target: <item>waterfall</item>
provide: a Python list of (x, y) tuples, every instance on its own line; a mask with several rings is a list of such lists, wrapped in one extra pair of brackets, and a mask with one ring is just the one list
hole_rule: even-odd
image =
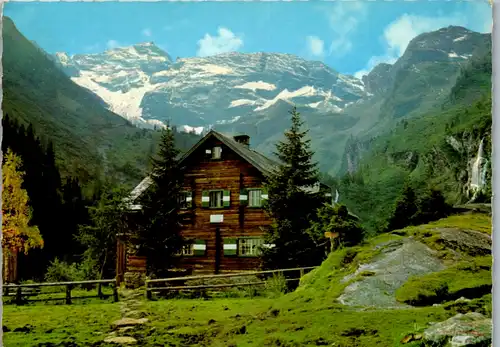
[(484, 138), (482, 138), (480, 142), (477, 154), (472, 164), (471, 171), (470, 185), (469, 185), (472, 196), (471, 202), (475, 201), (479, 193), (483, 190), (486, 185), (486, 180), (487, 166), (488, 160), (484, 156)]
[(485, 183), (486, 165), (487, 160), (484, 157), (484, 139), (481, 139), (479, 147), (476, 158), (472, 165), (471, 176), (470, 187), (474, 190), (480, 190), (484, 187)]
[(333, 202), (338, 203), (339, 199), (339, 193), (337, 189), (336, 188), (335, 197), (335, 201)]

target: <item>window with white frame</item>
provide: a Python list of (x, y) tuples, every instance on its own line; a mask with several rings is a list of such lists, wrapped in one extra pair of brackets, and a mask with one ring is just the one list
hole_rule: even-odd
[(264, 244), (264, 240), (260, 238), (240, 238), (242, 239), (238, 239), (238, 255), (243, 256), (259, 256), (260, 254), (260, 247)]
[(260, 189), (252, 189), (248, 191), (248, 206), (251, 207), (261, 207), (262, 205), (262, 190)]
[(222, 148), (220, 147), (214, 147), (212, 151), (212, 159), (219, 159), (221, 158), (221, 154)]
[(189, 245), (184, 245), (181, 250), (178, 250), (175, 254), (175, 255), (180, 256), (190, 256), (194, 255), (194, 245), (192, 244), (187, 244)]
[(223, 207), (223, 191), (221, 190), (217, 191), (210, 191), (209, 194), (209, 207), (212, 208), (219, 208)]
[(179, 202), (179, 205), (181, 209), (187, 209), (189, 206), (188, 198), (192, 195), (188, 192), (181, 192), (178, 198)]

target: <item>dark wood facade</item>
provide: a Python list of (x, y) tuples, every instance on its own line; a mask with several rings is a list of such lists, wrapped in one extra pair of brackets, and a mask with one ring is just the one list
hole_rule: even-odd
[[(192, 246), (183, 251), (181, 263), (183, 267), (196, 271), (217, 273), (230, 271), (253, 270), (260, 266), (258, 249), (263, 246), (263, 236), (271, 221), (262, 207), (266, 199), (266, 193), (263, 186), (265, 175), (214, 135), (205, 141), (182, 162), (186, 169), (184, 187), (187, 205), (183, 211), (185, 224), (182, 234), (185, 239), (192, 240)], [(215, 152), (220, 153), (220, 157), (213, 158)], [(243, 143), (237, 145), (248, 146)]]
[[(259, 255), (262, 247), (273, 247), (264, 243), (264, 235), (272, 222), (265, 211), (264, 206), (267, 199), (267, 193), (264, 187), (266, 178), (278, 167), (277, 163), (251, 149), (249, 143), (249, 137), (245, 135), (233, 136), (225, 135), (215, 131), (210, 131), (180, 159), (180, 165), (185, 168), (183, 192), (180, 198), (182, 203), (183, 226), (182, 237), (190, 243), (179, 254), (179, 269), (191, 273), (209, 273), (250, 271), (259, 269), (261, 262)], [(126, 242), (122, 236), (118, 241), (117, 268), (117, 280), (123, 280), (123, 274), (132, 271), (127, 265), (127, 259), (130, 254), (127, 250), (134, 248), (124, 246)], [(131, 211), (141, 209), (140, 205), (136, 205), (138, 197), (153, 183), (148, 176), (131, 192), (129, 200)], [(326, 196), (331, 196), (329, 188), (319, 183), (317, 186), (303, 188), (306, 190), (319, 191), (324, 188)]]

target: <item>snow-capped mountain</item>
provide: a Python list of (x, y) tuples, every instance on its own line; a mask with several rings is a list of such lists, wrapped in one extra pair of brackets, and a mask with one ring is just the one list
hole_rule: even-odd
[(110, 110), (140, 126), (148, 127), (170, 123), (184, 130), (199, 133), (211, 127), (230, 132), (244, 132), (250, 135), (253, 147), (268, 154), (272, 152), (276, 142), (290, 124), (287, 114), (292, 104), (297, 106), (308, 125), (314, 150), (323, 170), (331, 172), (338, 170), (345, 155), (346, 141), (352, 137), (372, 137), (390, 129), (400, 118), (417, 116), (441, 104), (448, 96), (462, 68), (476, 51), (491, 41), (491, 35), (473, 32), (463, 27), (450, 26), (436, 31), (419, 35), (412, 40), (402, 56), (393, 64), (380, 64), (361, 80), (349, 75), (342, 74), (318, 61), (308, 61), (289, 54), (265, 53), (228, 53), (209, 57), (179, 58), (174, 61), (168, 54), (151, 42), (106, 51), (102, 53), (70, 56), (64, 53), (56, 53), (52, 58), (73, 81), (97, 94), (108, 106)]
[(232, 53), (203, 58), (193, 58), (177, 59), (174, 63), (170, 56), (152, 43), (143, 43), (128, 47), (112, 49), (100, 54), (76, 55), (71, 57), (64, 53), (55, 53), (56, 61), (76, 83), (96, 93), (109, 105), (110, 110), (138, 124), (160, 124), (169, 121), (196, 131), (217, 124), (233, 124), (245, 118), (257, 117), (281, 100), (288, 101), (323, 112), (340, 113), (347, 104), (366, 96), (362, 82), (351, 76), (342, 75), (320, 62), (308, 61), (289, 54), (256, 53), (252, 54)]

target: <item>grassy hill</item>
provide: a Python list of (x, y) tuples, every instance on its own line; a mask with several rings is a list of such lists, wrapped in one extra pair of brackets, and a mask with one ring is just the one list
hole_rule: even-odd
[[(297, 290), (284, 296), (264, 290), (260, 295), (243, 298), (180, 299), (144, 301), (139, 306), (148, 322), (125, 333), (135, 338), (140, 346), (243, 346), (247, 347), (276, 346), (340, 346), (345, 347), (400, 346), (403, 338), (409, 334), (420, 334), (434, 322), (443, 321), (459, 313), (477, 312), (491, 318), (491, 248), (491, 244), (462, 239), (462, 243), (450, 243), (450, 236), (473, 231), (476, 240), (487, 239), (491, 231), (491, 217), (485, 214), (469, 214), (452, 216), (429, 224), (406, 228), (372, 238), (359, 246), (336, 250), (317, 268), (303, 277)], [(3, 334), (7, 346), (38, 346), (44, 343), (63, 343), (69, 341), (78, 346), (94, 345), (107, 346), (103, 341), (111, 331), (109, 324), (119, 318), (118, 304), (75, 301), (74, 305), (31, 305), (27, 307), (4, 306), (4, 326), (11, 330)], [(356, 294), (343, 305), (339, 301), (347, 292)], [(28, 333), (13, 330), (24, 327), (28, 323), (32, 325)], [(406, 252), (408, 261), (401, 262), (397, 252)], [(353, 305), (352, 298), (369, 302), (363, 305)], [(395, 308), (383, 304), (389, 300), (400, 306)], [(415, 341), (407, 346), (422, 346), (421, 341)], [(455, 300), (464, 295), (466, 300)], [(90, 316), (93, 324), (87, 325)]]
[[(53, 63), (42, 50), (38, 48), (19, 32), (10, 18), (3, 16), (3, 112), (25, 125), (32, 123), (37, 134), (45, 140), (49, 139), (54, 142), (58, 165), (64, 175), (76, 176), (88, 182), (101, 175), (111, 175), (127, 183), (135, 183), (142, 178), (148, 166), (149, 155), (154, 152), (160, 134), (154, 131), (136, 128), (127, 121), (106, 109), (103, 101), (93, 93), (75, 84), (61, 71)], [(185, 149), (194, 143), (199, 137), (188, 134), (178, 134), (179, 145)]]

